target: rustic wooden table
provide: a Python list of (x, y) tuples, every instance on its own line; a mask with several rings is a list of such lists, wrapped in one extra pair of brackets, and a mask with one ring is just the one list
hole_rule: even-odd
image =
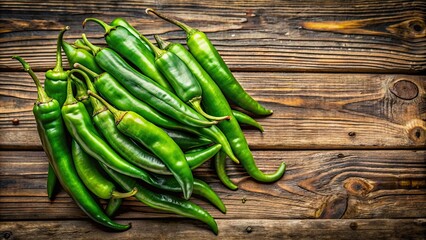
[[(173, 15), (207, 33), (246, 90), (264, 105), (275, 110), (272, 116), (259, 119), (266, 131), (262, 134), (250, 127), (244, 130), (257, 162), (263, 171), (272, 171), (284, 160), (289, 168), (281, 180), (272, 184), (261, 184), (254, 181), (239, 167), (229, 162), (229, 174), (239, 187), (238, 191), (230, 191), (220, 184), (208, 163), (194, 173), (209, 183), (220, 194), (229, 211), (224, 215), (202, 200), (194, 199), (217, 219), (220, 231), (218, 238), (248, 238), (259, 239), (274, 238), (363, 239), (424, 238), (426, 234), (426, 163), (425, 155), (426, 120), (426, 47), (425, 2), (408, 0), (364, 1), (182, 1), (4, 1), (0, 3), (0, 200), (0, 239), (63, 239), (146, 238), (150, 239), (207, 238), (215, 237), (204, 224), (151, 209), (133, 199), (126, 200), (117, 218), (119, 222), (133, 222), (133, 229), (122, 233), (112, 233), (100, 228), (85, 216), (64, 191), (52, 203), (46, 196), (47, 159), (41, 147), (31, 109), (36, 96), (34, 84), (18, 63), (9, 57), (18, 54), (26, 59), (42, 79), (46, 70), (53, 67), (56, 36), (61, 27), (68, 24), (71, 28), (65, 38), (72, 43), (84, 31), (96, 43), (103, 43), (103, 34), (99, 27), (92, 25), (83, 31), (81, 23), (85, 17), (97, 17), (109, 22), (116, 17), (124, 17), (151, 40), (155, 33), (183, 43), (185, 35), (174, 26), (144, 13), (145, 7), (152, 7)], [(307, 22), (327, 22), (328, 30), (323, 32)]]

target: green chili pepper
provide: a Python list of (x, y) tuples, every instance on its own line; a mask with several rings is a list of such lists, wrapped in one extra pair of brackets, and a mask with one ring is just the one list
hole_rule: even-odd
[(103, 71), (98, 65), (95, 60), (93, 55), (87, 50), (80, 48), (78, 48), (64, 41), (62, 41), (62, 47), (67, 57), (70, 66), (72, 66), (76, 63), (83, 65), (93, 71), (99, 74), (103, 72)]
[(227, 119), (229, 119), (229, 116), (225, 116), (221, 117), (212, 116), (204, 112), (201, 106), (202, 98), (202, 90), (197, 80), (182, 60), (181, 60), (172, 52), (160, 49), (152, 44), (147, 38), (142, 35), (140, 36), (150, 47), (154, 51), (155, 55), (155, 65), (163, 74), (169, 82), (175, 91), (177, 96), (184, 102), (186, 103), (196, 110), (201, 115), (208, 119), (220, 121)]
[[(140, 37), (141, 34), (129, 23), (124, 19), (122, 18), (116, 18), (109, 24), (112, 26), (121, 26), (125, 28), (136, 37), (137, 37), (141, 40)], [(153, 56), (153, 53), (149, 46), (143, 41), (140, 42), (145, 45), (146, 49), (152, 53)]]
[(149, 179), (147, 173), (120, 157), (98, 134), (92, 123), (90, 116), (82, 103), (77, 101), (73, 96), (71, 84), (71, 80), (68, 80), (67, 98), (61, 111), (66, 126), (71, 135), (83, 149), (87, 153), (92, 157), (101, 162), (102, 162), (117, 171), (132, 177), (139, 178), (143, 180)]
[(236, 110), (232, 110), (233, 115), (240, 124), (244, 124), (255, 127), (260, 131), (263, 132), (264, 130), (262, 126), (254, 119), (248, 115), (242, 112)]
[(113, 217), (119, 209), (123, 201), (123, 198), (111, 198), (108, 202), (108, 203), (104, 210), (105, 214), (110, 217)]
[(89, 52), (91, 51), (89, 47), (86, 45), (85, 44), (83, 40), (82, 39), (78, 39), (72, 44), (75, 48), (82, 49), (83, 49)]
[(233, 115), (232, 111), (225, 97), (206, 71), (205, 71), (189, 52), (181, 44), (173, 43), (168, 46), (169, 50), (177, 55), (191, 70), (198, 80), (203, 89), (204, 107), (207, 112), (214, 115), (227, 115), (232, 117), (228, 120), (219, 122), (218, 127), (222, 130), (231, 146), (233, 151), (251, 177), (262, 182), (272, 182), (281, 178), (285, 171), (285, 166), (284, 162), (274, 174), (265, 174), (258, 169), (255, 162), (245, 137), (236, 119)]
[(273, 113), (273, 111), (265, 108), (255, 100), (246, 92), (235, 78), (230, 70), (216, 49), (204, 33), (196, 29), (192, 28), (181, 22), (170, 18), (158, 13), (152, 9), (148, 8), (146, 10), (147, 14), (150, 12), (163, 19), (171, 23), (176, 25), (185, 31), (187, 35), (187, 45), (190, 51), (200, 64), (216, 83), (227, 98), (242, 108), (257, 115), (269, 115)]
[(172, 173), (181, 187), (185, 200), (190, 198), (193, 188), (193, 177), (192, 172), (188, 164), (182, 151), (176, 143), (160, 128), (146, 120), (142, 117), (134, 112), (130, 111), (120, 111), (112, 106), (99, 96), (89, 91), (90, 95), (95, 97), (100, 101), (111, 111), (114, 116), (117, 128), (123, 133), (141, 144), (150, 150), (155, 155), (160, 158)]
[(223, 147), (219, 144), (215, 144), (207, 148), (195, 149), (192, 150), (188, 152), (185, 152), (185, 157), (191, 169), (193, 169), (197, 168), (205, 162), (214, 156)]
[(214, 161), (214, 162), (216, 173), (220, 181), (227, 187), (232, 190), (237, 190), (238, 188), (238, 186), (233, 183), (228, 176), (226, 172), (226, 156), (223, 152), (219, 151), (216, 155)]
[(85, 74), (87, 78), (87, 76), (83, 71), (76, 69), (74, 69), (70, 71), (69, 75), (73, 82), (76, 88), (76, 94), (75, 96), (76, 100), (83, 103), (88, 113), (92, 113), (93, 112), (93, 108), (88, 95), (87, 92), (87, 88), (85, 83), (81, 80), (72, 74), (74, 73), (78, 73), (81, 75)]
[(88, 189), (97, 196), (102, 199), (121, 198), (125, 198), (133, 196), (136, 192), (136, 188), (126, 193), (122, 193), (115, 190), (116, 188), (114, 184), (110, 180), (106, 179), (99, 169), (99, 164), (84, 151), (74, 139), (71, 144), (73, 149), (71, 150), (74, 164), (78, 175)]
[(155, 193), (145, 188), (140, 185), (133, 179), (123, 175), (116, 172), (104, 165), (102, 165), (111, 178), (115, 180), (124, 190), (129, 191), (136, 187), (137, 193), (133, 196), (143, 203), (152, 208), (174, 213), (187, 217), (194, 219), (199, 220), (207, 224), (212, 230), (216, 234), (218, 233), (218, 229), (217, 224), (211, 215), (206, 211), (199, 206), (187, 200), (184, 200), (174, 196), (166, 194), (160, 193)]
[[(135, 71), (122, 59), (113, 51), (109, 49), (106, 54), (98, 54), (97, 56), (101, 55), (99, 59), (109, 63), (104, 66), (106, 68), (110, 71), (115, 74), (115, 78), (121, 82), (130, 92), (143, 101), (148, 101), (152, 107), (160, 106), (168, 109), (173, 108), (173, 113), (177, 118), (180, 117), (179, 121), (186, 123), (187, 121), (186, 117), (181, 115), (180, 113), (174, 114), (182, 107), (190, 111), (194, 111), (195, 117), (200, 117), (197, 119), (204, 119), (191, 108), (185, 108), (186, 105), (182, 101), (156, 85), (151, 83), (151, 81), (145, 81), (141, 75)], [(211, 126), (209, 127), (197, 128), (193, 127), (191, 132), (197, 133), (221, 144), (223, 149), (226, 153), (234, 162), (239, 163), (238, 159), (235, 156), (228, 141), (220, 129), (215, 126)], [(123, 109), (133, 107), (133, 102), (129, 102), (128, 105), (123, 106)], [(100, 51), (98, 47), (94, 52)], [(154, 122), (155, 119), (148, 119)], [(120, 66), (124, 66), (126, 68), (121, 68)], [(114, 57), (111, 60), (110, 56)], [(172, 104), (174, 102), (173, 106), (168, 104)], [(190, 129), (189, 127), (185, 129)]]
[(129, 229), (131, 225), (122, 225), (114, 222), (107, 216), (103, 212), (79, 178), (73, 164), (71, 153), (67, 144), (66, 131), (61, 116), (61, 108), (57, 100), (50, 98), (43, 89), (37, 77), (26, 62), (17, 55), (12, 58), (19, 60), (22, 64), (25, 71), (29, 73), (37, 87), (38, 97), (33, 109), (33, 111), (42, 140), (43, 146), (46, 150), (51, 167), (52, 166), (57, 177), (62, 186), (84, 212), (97, 223), (115, 230), (121, 231)]
[(132, 63), (146, 76), (150, 78), (166, 89), (173, 92), (173, 90), (167, 81), (156, 68), (154, 62), (154, 55), (148, 49), (142, 42), (139, 37), (135, 37), (127, 28), (120, 26), (111, 26), (100, 20), (95, 18), (86, 18), (83, 22), (83, 28), (88, 21), (92, 21), (97, 23), (103, 27), (105, 31), (104, 37), (109, 47), (118, 53), (127, 60)]
[(184, 103), (177, 97), (157, 84), (147, 77), (134, 70), (130, 65), (115, 52), (111, 49), (107, 48), (102, 49), (91, 44), (83, 33), (83, 38), (94, 54), (96, 62), (106, 71), (116, 78), (120, 83), (136, 97), (172, 118), (185, 124), (196, 127), (207, 127), (216, 124), (216, 121), (207, 121), (191, 108)]
[[(62, 65), (61, 43), (65, 31), (69, 30), (69, 26), (65, 26), (60, 32), (57, 38), (56, 59), (56, 64), (53, 69), (49, 70), (45, 74), (45, 90), (47, 95), (57, 100), (61, 107), (65, 101), (66, 97), (66, 90), (68, 71), (64, 71)], [(57, 188), (57, 178), (54, 173), (52, 166), (49, 165), (48, 171), (47, 186), (48, 198), (52, 199)]]

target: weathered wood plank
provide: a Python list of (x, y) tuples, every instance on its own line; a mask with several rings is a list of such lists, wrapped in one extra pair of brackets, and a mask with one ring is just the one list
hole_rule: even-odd
[[(402, 75), (340, 74), (255, 73), (245, 72), (237, 72), (236, 76), (247, 91), (256, 99), (269, 108), (274, 109), (274, 114), (266, 118), (257, 119), (265, 128), (263, 135), (254, 129), (245, 128), (245, 133), (251, 147), (255, 149), (288, 149), (301, 148), (305, 149), (338, 148), (421, 148), (425, 146), (426, 140), (426, 105), (425, 96), (426, 76)], [(24, 148), (28, 149), (41, 148), (35, 126), (34, 118), (31, 111), (36, 94), (34, 84), (26, 73), (5, 72), (0, 77), (0, 95), (2, 102), (0, 109), (0, 148)], [(19, 119), (19, 125), (13, 125), (14, 118)], [(38, 72), (39, 78), (44, 78), (43, 74)]]
[[(0, 69), (9, 71), (20, 69), (19, 63), (10, 59), (11, 55), (18, 54), (34, 62), (34, 69), (43, 70), (54, 65), (55, 40), (58, 30), (65, 25), (71, 26), (72, 30), (66, 34), (66, 40), (73, 41), (83, 33), (81, 22), (87, 17), (98, 17), (108, 22), (117, 17), (124, 17), (138, 29), (151, 38), (153, 34), (161, 34), (170, 39), (184, 42), (184, 35), (172, 25), (144, 13), (145, 7), (154, 7), (165, 13), (174, 15), (189, 24), (206, 32), (232, 69), (240, 71), (305, 71), (328, 72), (378, 72), (419, 73), (426, 69), (425, 2), (419, 1), (391, 0), (379, 3), (367, 0), (339, 4), (314, 1), (257, 1), (231, 2), (227, 1), (203, 2), (194, 1), (172, 2), (143, 1), (144, 3), (128, 2), (117, 5), (109, 2), (75, 2), (66, 4), (62, 1), (53, 1), (36, 3), (32, 1), (2, 1), (0, 8), (1, 15), (0, 26), (2, 37), (0, 41)], [(356, 31), (351, 34), (311, 31), (301, 27), (303, 22), (344, 21), (349, 20), (368, 22), (369, 35), (361, 35)], [(95, 43), (101, 43), (102, 34), (99, 27), (89, 24), (85, 31)], [(388, 32), (389, 27), (394, 30)]]
[[(341, 220), (268, 220), (263, 219), (239, 220), (227, 220), (221, 219), (217, 221), (220, 231), (217, 238), (238, 239), (335, 239), (337, 235), (339, 239), (361, 240), (370, 239), (423, 239), (426, 233), (425, 226), (425, 219), (411, 219)], [(214, 239), (215, 235), (208, 230), (202, 224), (187, 220), (183, 221), (160, 220), (148, 220), (132, 220), (132, 228), (126, 232), (116, 233), (107, 231), (97, 228), (94, 224), (84, 220), (64, 221), (34, 221), (30, 222), (20, 221), (3, 222), (0, 226), (0, 232), (2, 239), (23, 239), (36, 237), (42, 239), (149, 239)]]
[[(330, 218), (360, 219), (365, 218), (414, 218), (426, 216), (426, 151), (399, 150), (369, 151), (341, 150), (343, 151), (253, 151), (258, 166), (265, 172), (273, 172), (282, 161), (287, 163), (288, 169), (283, 178), (276, 183), (266, 184), (253, 181), (240, 166), (228, 162), (228, 174), (239, 187), (237, 191), (228, 190), (220, 183), (208, 162), (193, 173), (209, 183), (222, 199), (227, 207), (227, 214), (222, 214), (211, 205), (197, 198), (193, 200), (209, 211), (217, 219), (285, 219)], [(64, 192), (60, 192), (52, 203), (47, 199), (45, 187), (46, 182), (47, 162), (44, 152), (18, 151), (0, 151), (0, 219), (5, 220), (73, 219), (85, 217), (83, 213)], [(159, 218), (176, 218), (177, 216), (148, 208), (136, 200), (132, 198), (124, 201), (118, 219)]]

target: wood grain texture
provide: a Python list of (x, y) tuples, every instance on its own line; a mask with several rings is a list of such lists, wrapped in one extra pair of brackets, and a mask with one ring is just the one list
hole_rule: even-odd
[(337, 235), (341, 239), (355, 240), (376, 239), (422, 239), (426, 233), (425, 228), (425, 219), (396, 219), (358, 220), (275, 220), (253, 219), (242, 222), (237, 220), (218, 220), (220, 232), (216, 238), (204, 225), (192, 221), (154, 220), (148, 220), (132, 220), (132, 229), (122, 233), (114, 233), (97, 229), (93, 223), (84, 220), (62, 221), (36, 221), (32, 222), (18, 221), (8, 222), (0, 224), (0, 239), (24, 239), (36, 236), (41, 239), (167, 239), (219, 239), (223, 238), (230, 239), (335, 239)]
[[(245, 128), (244, 130), (250, 145), (253, 149), (295, 149), (378, 148), (423, 148), (426, 143), (426, 102), (425, 97), (426, 76), (400, 75), (348, 74), (322, 74), (266, 73), (236, 72), (236, 76), (248, 93), (267, 107), (274, 110), (274, 115), (257, 120), (266, 128), (263, 134), (251, 128)], [(31, 111), (36, 94), (34, 84), (26, 73), (5, 72), (0, 77), (0, 95), (2, 99), (2, 105), (0, 109), (0, 148), (11, 148), (41, 149), (35, 125), (34, 118)], [(19, 119), (19, 125), (14, 125), (12, 119)], [(44, 79), (43, 74), (39, 72), (39, 78)]]
[[(209, 162), (194, 171), (194, 175), (208, 182), (223, 200), (227, 208), (227, 213), (223, 214), (206, 202), (198, 198), (192, 199), (206, 209), (217, 219), (339, 219), (414, 218), (426, 215), (426, 166), (425, 151), (400, 150), (368, 151), (343, 150), (341, 151), (253, 151), (258, 167), (266, 172), (273, 172), (281, 162), (286, 162), (288, 169), (283, 178), (276, 183), (266, 184), (253, 181), (241, 167), (228, 161), (228, 174), (239, 187), (237, 191), (228, 190), (219, 181)], [(85, 218), (84, 214), (67, 195), (62, 191), (53, 202), (49, 201), (46, 195), (47, 159), (43, 151), (0, 151), (0, 219), (8, 221), (19, 220), (64, 219), (72, 219)], [(124, 201), (118, 219), (158, 218), (174, 218), (178, 216), (148, 208), (133, 198)]]
[[(76, 1), (67, 4), (62, 1), (3, 1), (0, 5), (0, 26), (2, 37), (0, 41), (0, 69), (7, 71), (17, 71), (20, 67), (18, 63), (10, 59), (11, 55), (18, 54), (33, 62), (35, 70), (45, 70), (54, 65), (55, 39), (59, 29), (68, 24), (72, 30), (66, 34), (66, 39), (72, 41), (80, 37), (82, 32), (87, 32), (94, 43), (103, 43), (100, 27), (89, 24), (84, 31), (80, 23), (87, 17), (98, 17), (108, 22), (117, 17), (124, 17), (140, 31), (152, 39), (152, 34), (160, 34), (169, 39), (184, 42), (184, 34), (175, 27), (170, 24), (144, 13), (145, 7), (152, 7), (174, 16), (206, 33), (233, 70), (246, 71), (300, 71), (323, 72), (365, 72), (420, 73), (426, 69), (425, 2), (419, 1), (388, 0), (380, 3), (368, 0), (337, 4), (333, 2), (311, 1), (225, 1), (207, 2), (189, 1), (181, 2), (155, 1), (114, 3), (109, 1), (98, 2)], [(302, 28), (303, 22), (315, 22), (332, 21), (343, 21), (368, 22), (369, 36), (358, 32), (339, 33), (314, 31)]]

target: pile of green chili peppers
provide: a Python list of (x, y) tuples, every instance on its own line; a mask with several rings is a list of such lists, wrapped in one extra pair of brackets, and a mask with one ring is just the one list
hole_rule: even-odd
[[(53, 199), (60, 185), (89, 217), (101, 225), (117, 231), (127, 230), (132, 225), (116, 223), (113, 219), (124, 198), (133, 197), (150, 207), (177, 214), (204, 222), (218, 235), (218, 228), (215, 220), (207, 211), (191, 201), (192, 194), (202, 197), (226, 214), (226, 208), (221, 199), (209, 185), (192, 174), (193, 170), (211, 159), (219, 180), (229, 189), (237, 190), (238, 186), (230, 180), (226, 172), (227, 157), (237, 164), (241, 164), (250, 176), (260, 182), (273, 182), (279, 180), (285, 172), (284, 162), (274, 173), (265, 174), (257, 167), (240, 125), (254, 126), (263, 132), (263, 127), (250, 116), (269, 116), (273, 111), (264, 107), (251, 97), (240, 85), (215, 48), (204, 33), (183, 23), (150, 9), (145, 11), (178, 26), (187, 34), (186, 47), (181, 44), (168, 42), (156, 35), (156, 46), (122, 18), (116, 18), (109, 24), (95, 18), (84, 19), (83, 26), (89, 22), (97, 23), (104, 29), (106, 46), (96, 46), (89, 41), (84, 33), (75, 43), (68, 43), (62, 39), (69, 27), (65, 27), (58, 35), (56, 57), (56, 66), (45, 74), (44, 88), (28, 63), (19, 56), (14, 56), (34, 80), (38, 94), (33, 110), (41, 142), (49, 161), (47, 188), (49, 198)], [(62, 51), (64, 51), (70, 65), (70, 70), (64, 70), (62, 64)]]

